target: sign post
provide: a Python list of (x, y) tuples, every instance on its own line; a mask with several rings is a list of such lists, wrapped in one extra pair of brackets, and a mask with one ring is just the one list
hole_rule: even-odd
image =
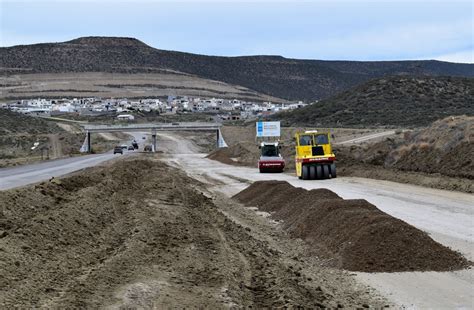
[(270, 137), (280, 137), (280, 122), (278, 121), (276, 122), (257, 122), (256, 125), (256, 136), (257, 138)]

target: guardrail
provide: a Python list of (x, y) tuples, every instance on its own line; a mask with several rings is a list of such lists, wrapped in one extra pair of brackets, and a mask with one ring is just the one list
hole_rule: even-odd
[(132, 124), (110, 125), (93, 125), (87, 124), (81, 125), (85, 131), (92, 132), (117, 131), (129, 131), (152, 130), (158, 131), (167, 130), (219, 130), (222, 125), (219, 123), (209, 123), (189, 122), (187, 123), (172, 123), (150, 124)]

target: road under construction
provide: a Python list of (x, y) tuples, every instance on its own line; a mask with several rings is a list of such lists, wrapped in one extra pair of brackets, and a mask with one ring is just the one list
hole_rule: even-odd
[[(433, 271), (373, 272), (366, 266), (343, 265), (350, 270), (367, 270), (348, 273), (340, 269), (339, 258), (314, 244), (310, 247), (284, 229), (290, 218), (274, 218), (275, 214), (285, 214), (291, 210), (283, 208), (276, 212), (280, 200), (302, 205), (293, 192), (306, 196), (316, 194), (321, 199), (344, 204), (349, 209), (362, 204), (362, 210), (374, 208), (360, 201), (366, 201), (392, 217), (405, 222), (407, 231), (417, 230), (414, 235), (429, 238), (462, 254), (473, 261), (472, 216), (472, 195), (377, 180), (344, 177), (315, 181), (299, 180), (293, 173), (261, 174), (255, 168), (226, 165), (208, 158), (196, 144), (169, 129), (155, 133), (160, 141), (158, 154), (127, 153), (132, 156), (105, 154), (73, 158), (66, 162), (54, 161), (48, 166), (18, 167), (0, 170), (0, 185), (21, 175), (24, 182), (12, 183), (0, 192), (0, 203), (8, 202), (0, 241), (8, 268), (4, 268), (2, 276), (9, 289), (0, 298), (1, 306), (135, 307), (174, 306), (194, 307), (205, 304), (214, 307), (250, 306), (257, 307), (296, 306), (319, 307), (356, 306), (360, 307), (409, 306), (432, 308), (470, 307), (472, 300), (473, 270), (466, 269), (438, 272), (436, 268), (451, 268), (448, 259), (433, 265), (421, 265)], [(265, 198), (261, 189), (254, 193), (248, 185), (259, 186), (258, 181), (285, 182), (297, 188), (278, 183), (273, 184), (279, 189)], [(437, 245), (436, 250), (456, 259), (456, 255)], [(391, 257), (380, 257), (385, 268), (391, 266)], [(65, 177), (59, 176), (90, 167)], [(404, 255), (409, 263), (413, 261), (411, 255)], [(231, 198), (239, 194), (239, 203)], [(383, 252), (383, 247), (370, 252)]]

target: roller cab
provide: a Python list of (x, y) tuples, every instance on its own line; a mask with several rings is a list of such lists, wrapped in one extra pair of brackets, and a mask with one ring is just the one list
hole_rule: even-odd
[(304, 132), (296, 133), (295, 137), (296, 141), (296, 152), (295, 156), (296, 172), (297, 176), (301, 179), (308, 180), (336, 178), (336, 166), (335, 162), (336, 158), (332, 150), (329, 132), (306, 131)]
[(259, 147), (261, 152), (260, 158), (258, 162), (258, 166), (260, 173), (279, 172), (283, 172), (285, 166), (285, 162), (280, 152), (280, 146), (278, 142), (262, 142)]

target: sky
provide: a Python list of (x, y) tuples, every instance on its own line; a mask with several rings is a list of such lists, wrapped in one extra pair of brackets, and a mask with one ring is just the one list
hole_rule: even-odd
[(339, 0), (315, 0), (311, 1), (289, 0), (256, 0), (252, 1), (212, 0), (205, 1), (193, 0), (153, 0), (123, 1), (105, 0), (101, 1), (85, 0), (0, 0), (0, 46), (66, 41), (83, 36), (107, 36), (134, 37), (155, 48), (211, 55), (231, 56), (252, 55), (280, 55), (290, 58), (306, 59), (375, 61), (382, 60), (433, 59), (455, 62), (474, 63), (474, 7), (472, 1), (410, 0), (367, 0), (363, 1)]

